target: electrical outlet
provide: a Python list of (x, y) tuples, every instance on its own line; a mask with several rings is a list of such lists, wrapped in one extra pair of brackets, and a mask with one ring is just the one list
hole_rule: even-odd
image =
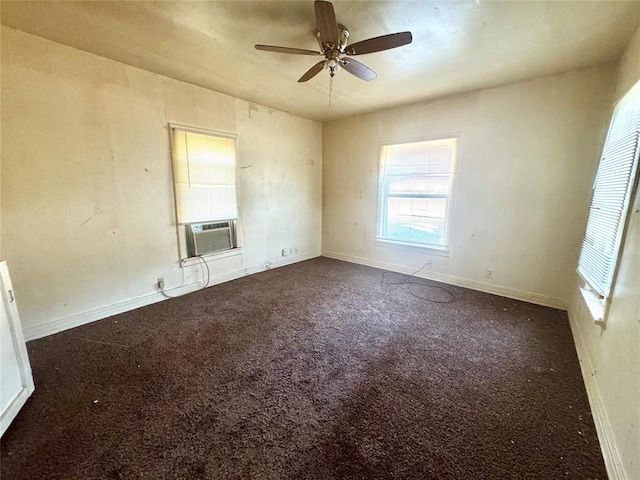
[(283, 248), (281, 253), (283, 257), (288, 255), (289, 253), (288, 254), (288, 250), (287, 248)]
[(486, 271), (486, 278), (493, 278), (493, 273), (494, 273), (492, 268), (488, 268)]
[(163, 277), (158, 277), (157, 281), (157, 285), (158, 289), (163, 290), (165, 286), (165, 282)]

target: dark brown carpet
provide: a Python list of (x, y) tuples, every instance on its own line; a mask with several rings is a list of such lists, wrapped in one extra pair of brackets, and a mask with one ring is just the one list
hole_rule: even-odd
[(319, 258), (233, 281), (28, 343), (36, 385), (36, 392), (2, 440), (1, 479), (404, 479), (607, 478), (565, 312), (451, 286), (445, 290), (413, 284), (393, 284), (409, 277), (328, 259)]

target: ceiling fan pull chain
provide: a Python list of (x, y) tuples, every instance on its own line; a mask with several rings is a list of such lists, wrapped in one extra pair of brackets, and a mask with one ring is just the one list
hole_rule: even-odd
[(333, 75), (330, 75), (329, 96), (329, 108), (331, 108), (332, 93), (333, 85)]

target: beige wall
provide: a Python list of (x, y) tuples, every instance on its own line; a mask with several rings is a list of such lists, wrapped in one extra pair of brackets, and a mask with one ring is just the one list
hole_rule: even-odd
[[(636, 193), (635, 204), (631, 210), (628, 228), (605, 329), (595, 325), (576, 286), (573, 290), (572, 300), (569, 311), (573, 329), (593, 410), (600, 425), (599, 432), (605, 455), (609, 460), (608, 465), (611, 478), (640, 479), (640, 195)], [(620, 99), (640, 78), (640, 27), (636, 32), (621, 60), (615, 98)]]
[[(212, 281), (220, 281), (287, 262), (320, 255), (321, 210), (322, 124), (186, 84), (7, 28), (2, 28), (2, 255), (10, 267), (28, 339), (161, 299), (154, 286), (158, 277), (164, 277), (168, 289), (200, 280), (204, 271), (199, 263), (181, 270), (179, 265), (167, 122), (171, 122), (237, 134), (240, 220), (244, 254), (210, 262)], [(298, 256), (282, 258), (281, 249), (298, 246)]]
[[(615, 79), (615, 66), (605, 66), (484, 90), (429, 103), (416, 104), (324, 124), (323, 141), (323, 251), (325, 255), (411, 273), (431, 261), (420, 275), (543, 304), (566, 307), (573, 282), (575, 264), (587, 214), (585, 204), (589, 199), (592, 174), (606, 129)], [(459, 168), (452, 221), (452, 252), (450, 258), (375, 245), (378, 162), (380, 143), (406, 141), (461, 132)], [(493, 279), (485, 278), (487, 268), (493, 268)]]

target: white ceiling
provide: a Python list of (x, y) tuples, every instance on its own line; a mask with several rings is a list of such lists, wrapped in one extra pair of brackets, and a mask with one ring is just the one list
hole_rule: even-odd
[(317, 50), (313, 1), (173, 1), (151, 2), (127, 1), (56, 1), (38, 2), (1, 0), (1, 24), (170, 77), (309, 118), (324, 121), (414, 102), (609, 62), (618, 59), (640, 20), (640, 2), (590, 1), (586, 2), (540, 1), (535, 2), (441, 1), (333, 1), (338, 21), (349, 28), (352, 43), (371, 37), (407, 30), (413, 32), (413, 44), (396, 49), (356, 57), (379, 74), (377, 79), (367, 83), (342, 70), (334, 77), (331, 106), (329, 102), (329, 74), (322, 72), (306, 84), (296, 81), (319, 57), (280, 54), (254, 50), (254, 44), (259, 43)]

